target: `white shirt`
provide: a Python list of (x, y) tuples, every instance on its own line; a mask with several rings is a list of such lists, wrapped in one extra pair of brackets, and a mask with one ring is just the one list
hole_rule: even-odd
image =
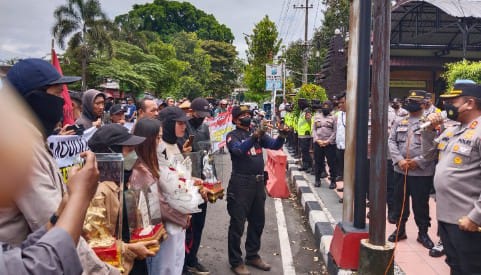
[(336, 139), (336, 147), (341, 150), (345, 150), (345, 138), (346, 118), (346, 112), (340, 111), (339, 111), (337, 115), (337, 120)]

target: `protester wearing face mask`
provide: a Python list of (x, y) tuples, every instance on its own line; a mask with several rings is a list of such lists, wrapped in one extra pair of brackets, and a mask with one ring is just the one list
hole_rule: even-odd
[[(421, 147), (421, 134), (419, 129), (422, 122), (424, 103), (426, 91), (414, 90), (410, 92), (403, 107), (410, 113), (407, 118), (394, 122), (388, 142), (394, 168), (393, 218), (397, 221), (400, 219), (397, 229), (388, 237), (389, 241), (393, 242), (407, 239), (405, 228), (405, 224), (410, 214), (409, 197), (412, 197), (412, 207), (416, 224), (418, 228), (418, 234), (417, 241), (423, 245), (426, 249), (431, 249), (434, 245), (428, 234), (428, 230), (431, 225), (429, 213), (429, 196), (433, 181), (434, 167), (435, 164), (433, 160), (427, 160), (423, 158)], [(404, 204), (403, 214), (401, 218), (401, 210)]]
[(315, 172), (315, 187), (320, 187), (321, 172), (325, 169), (325, 159), (327, 158), (329, 169), (330, 182), (329, 189), (335, 189), (336, 187), (337, 168), (336, 153), (336, 130), (337, 118), (331, 115), (332, 107), (332, 103), (327, 99), (320, 107), (316, 112), (313, 119), (312, 131), (314, 144)]
[[(27, 235), (47, 223), (57, 209), (67, 189), (64, 183), (63, 178), (55, 161), (45, 145), (46, 139), (52, 132), (55, 126), (62, 118), (63, 100), (61, 96), (62, 90), (62, 85), (78, 81), (80, 77), (61, 76), (51, 64), (41, 59), (30, 58), (21, 60), (12, 67), (7, 74), (7, 80), (17, 91), (33, 113), (35, 119), (39, 121), (40, 125), (34, 126), (34, 120), (30, 122), (33, 129), (39, 129), (33, 137), (36, 142), (32, 153), (33, 159), (31, 167), (32, 171), (30, 178), (31, 183), (28, 189), (7, 209), (2, 209), (2, 215), (0, 215), (0, 241), (14, 244), (18, 244), (26, 239)], [(77, 248), (78, 254), (85, 274), (119, 274), (118, 270), (100, 260), (84, 239), (80, 238)]]
[(101, 92), (94, 89), (90, 89), (85, 92), (82, 98), (82, 113), (81, 118), (77, 119), (76, 124), (81, 125), (86, 129), (93, 127), (97, 127), (98, 128), (102, 126), (102, 117), (104, 112), (105, 102), (105, 95)]
[(446, 129), (437, 137), (435, 128), (443, 124), (443, 117), (438, 113), (430, 114), (427, 119), (432, 125), (422, 133), (423, 157), (432, 160), (438, 158), (434, 180), (434, 185), (436, 192), (436, 209), (439, 233), (446, 253), (446, 261), (451, 270), (451, 274), (478, 274), (481, 270), (481, 262), (478, 257), (481, 253), (481, 187), (480, 183), (481, 173), (481, 85), (473, 84), (455, 84), (453, 90), (440, 96), (444, 101), (444, 108), (448, 118), (460, 123)]
[[(128, 190), (127, 182), (132, 172), (133, 165), (137, 159), (135, 151), (135, 146), (145, 141), (145, 137), (136, 136), (129, 133), (127, 129), (119, 124), (108, 124), (100, 128), (92, 137), (88, 143), (90, 149), (96, 153), (121, 153), (124, 158), (124, 191)], [(132, 275), (137, 274), (144, 274), (148, 273), (145, 258), (154, 256), (156, 254), (148, 250), (148, 247), (158, 245), (158, 240), (133, 243), (129, 243), (130, 239), (128, 224), (126, 205), (124, 204), (122, 214), (122, 238), (124, 250), (123, 251), (123, 268)], [(120, 190), (116, 185), (109, 182), (102, 182), (99, 186), (96, 193), (96, 197), (104, 197), (107, 214), (106, 217), (117, 217), (115, 213), (119, 213), (118, 191)], [(111, 224), (115, 224), (114, 220)], [(112, 235), (116, 234), (112, 231)]]
[[(251, 114), (248, 106), (234, 106), (232, 110), (232, 118), (237, 128), (227, 135), (227, 146), (231, 155), (232, 165), (232, 173), (227, 190), (227, 208), (230, 218), (230, 223), (228, 233), (228, 255), (231, 268), (235, 274), (251, 274), (245, 265), (246, 264), (265, 271), (270, 270), (270, 265), (264, 262), (258, 254), (261, 244), (261, 237), (265, 221), (265, 214), (264, 209), (266, 196), (265, 189), (264, 162), (262, 148), (277, 150), (282, 148), (286, 134), (285, 128), (280, 130), (280, 136), (276, 139), (271, 138), (260, 128), (251, 133)], [(246, 243), (245, 245), (246, 251), (245, 264), (243, 260), (240, 246), (246, 220), (248, 222)]]

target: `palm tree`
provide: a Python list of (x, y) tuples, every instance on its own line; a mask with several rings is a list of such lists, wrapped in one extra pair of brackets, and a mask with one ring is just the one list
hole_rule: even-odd
[(110, 54), (112, 48), (109, 29), (110, 31), (112, 24), (107, 18), (106, 14), (102, 11), (100, 2), (97, 0), (67, 0), (67, 3), (56, 8), (54, 12), (54, 16), (56, 20), (55, 24), (52, 29), (52, 33), (58, 45), (65, 50), (66, 39), (69, 38), (68, 45), (71, 49), (78, 49), (80, 53), (80, 57), (82, 72), (82, 90), (86, 91), (86, 83), (87, 67), (89, 59), (96, 51), (107, 50)]

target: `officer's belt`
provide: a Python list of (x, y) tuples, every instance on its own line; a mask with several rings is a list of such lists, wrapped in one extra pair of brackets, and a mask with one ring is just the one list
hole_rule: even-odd
[(264, 181), (264, 175), (252, 175), (246, 174), (232, 173), (232, 176), (235, 177), (239, 177), (249, 179), (253, 179), (257, 181), (258, 182)]

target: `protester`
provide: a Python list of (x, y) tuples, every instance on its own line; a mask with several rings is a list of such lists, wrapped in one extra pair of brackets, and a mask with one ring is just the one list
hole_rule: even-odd
[(110, 117), (111, 123), (113, 123), (123, 125), (126, 123), (126, 119), (125, 115), (126, 109), (123, 108), (121, 104), (114, 104), (110, 109), (109, 114), (110, 112)]
[(235, 106), (232, 110), (232, 118), (237, 128), (227, 135), (227, 145), (232, 159), (232, 172), (227, 191), (227, 208), (230, 218), (230, 223), (228, 231), (228, 256), (232, 271), (237, 274), (250, 274), (244, 263), (240, 246), (246, 220), (248, 221), (246, 244), (246, 264), (265, 271), (270, 270), (271, 266), (262, 260), (258, 254), (261, 244), (261, 237), (265, 221), (265, 202), (266, 196), (265, 189), (264, 162), (262, 148), (277, 150), (283, 147), (286, 131), (282, 128), (279, 136), (276, 140), (268, 136), (263, 129), (258, 129), (254, 132), (250, 133), (251, 115), (248, 106)]
[[(182, 273), (182, 268), (184, 263), (185, 251), (184, 243), (185, 241), (185, 229), (188, 225), (190, 216), (179, 212), (168, 205), (164, 196), (159, 191), (159, 196), (162, 218), (164, 224), (168, 234), (168, 238), (163, 242), (156, 256), (147, 259), (148, 275), (162, 274), (173, 274), (178, 275)], [(176, 182), (163, 183), (159, 182), (161, 177), (157, 152), (162, 141), (166, 127), (169, 134), (173, 129), (164, 126), (164, 131), (161, 130), (161, 124), (159, 120), (148, 118), (138, 120), (134, 131), (134, 135), (145, 137), (147, 139), (135, 148), (138, 158), (134, 166), (133, 170), (129, 183), (130, 188), (142, 188), (153, 184), (157, 184), (160, 190), (165, 190), (164, 184), (176, 184)], [(168, 115), (164, 116), (167, 120), (171, 121), (172, 117)], [(183, 112), (177, 108), (181, 113)]]
[[(128, 191), (128, 187), (127, 182), (132, 172), (132, 169), (137, 157), (135, 153), (135, 146), (145, 141), (145, 137), (141, 137), (130, 134), (126, 128), (117, 124), (110, 124), (101, 127), (92, 137), (88, 143), (90, 149), (96, 153), (119, 153), (123, 155), (124, 159), (124, 192)], [(142, 241), (134, 243), (129, 243), (130, 239), (130, 235), (128, 225), (129, 224), (127, 214), (126, 204), (124, 202), (122, 213), (122, 229), (123, 253), (122, 253), (124, 269), (132, 275), (136, 274), (140, 275), (148, 272), (145, 258), (154, 256), (156, 254), (148, 249), (149, 246), (159, 245), (157, 240), (147, 241)], [(110, 203), (105, 203), (107, 215), (107, 217), (115, 217), (114, 213), (119, 213), (118, 188), (107, 183), (101, 183), (96, 193), (96, 197), (102, 197)], [(134, 258), (136, 258), (135, 262), (131, 263)], [(111, 107), (111, 113), (115, 106)], [(116, 234), (111, 232), (113, 236)]]
[(80, 118), (82, 111), (82, 101), (81, 97), (75, 94), (71, 93), (70, 92), (70, 96), (72, 103), (73, 116), (74, 120), (75, 121)]
[(227, 100), (223, 99), (221, 100), (220, 100), (219, 104), (214, 113), (215, 118), (216, 117), (221, 113), (223, 113), (227, 111), (227, 107), (228, 103)]
[(403, 120), (395, 122), (392, 128), (390, 137), (388, 142), (394, 168), (393, 218), (397, 221), (397, 229), (388, 237), (389, 241), (393, 242), (406, 239), (405, 224), (410, 214), (409, 197), (412, 197), (412, 206), (417, 227), (418, 227), (418, 236), (417, 241), (423, 245), (426, 249), (431, 249), (434, 245), (428, 234), (428, 230), (430, 226), (429, 205), (429, 194), (433, 183), (434, 165), (434, 161), (422, 158), (421, 141), (421, 134), (418, 130), (422, 121), (424, 102), (426, 93), (423, 91), (415, 90), (409, 92), (404, 108), (409, 112), (409, 116)]
[[(63, 195), (67, 190), (55, 161), (45, 145), (46, 138), (53, 130), (55, 126), (61, 119), (63, 115), (63, 100), (61, 96), (63, 85), (80, 80), (76, 77), (61, 76), (51, 64), (43, 60), (33, 58), (21, 60), (12, 67), (7, 75), (7, 79), (17, 90), (23, 100), (27, 103), (40, 125), (30, 127), (37, 130), (32, 137), (36, 140), (32, 152), (33, 158), (31, 166), (30, 185), (26, 191), (20, 196), (8, 208), (3, 209), (0, 218), (0, 241), (11, 244), (17, 245), (26, 239), (28, 234), (35, 231), (47, 223), (60, 204)], [(77, 247), (77, 251), (85, 274), (119, 274), (118, 270), (101, 261), (82, 237)], [(78, 231), (83, 227), (78, 226)]]
[(102, 124), (102, 116), (104, 111), (105, 101), (105, 95), (101, 92), (94, 89), (90, 89), (85, 92), (82, 99), (82, 114), (80, 118), (76, 120), (76, 124), (81, 125), (86, 129), (93, 127), (99, 128)]
[(322, 170), (325, 169), (325, 159), (327, 158), (329, 169), (330, 182), (329, 189), (335, 189), (336, 187), (337, 168), (336, 155), (336, 127), (337, 119), (331, 114), (332, 108), (332, 103), (327, 100), (321, 104), (321, 112), (317, 111), (313, 117), (312, 132), (314, 145), (315, 171), (315, 187), (320, 187), (320, 179)]
[(134, 122), (135, 118), (136, 120), (137, 113), (137, 109), (135, 104), (133, 98), (129, 97), (128, 99), (127, 97), (127, 108), (126, 117), (126, 121), (130, 122)]
[(478, 257), (481, 253), (481, 186), (478, 181), (481, 176), (481, 148), (480, 144), (481, 132), (481, 86), (474, 84), (457, 84), (452, 91), (440, 96), (444, 101), (444, 108), (447, 114), (447, 118), (461, 123), (446, 129), (437, 138), (435, 129), (443, 123), (443, 117), (438, 113), (433, 113), (428, 116), (427, 120), (431, 122), (431, 126), (427, 130), (422, 132), (423, 157), (429, 160), (438, 160), (434, 177), (434, 185), (436, 192), (436, 210), (439, 232), (446, 255), (446, 261), (451, 270), (451, 274), (478, 274), (481, 270), (481, 262)]
[(138, 116), (138, 120), (142, 119), (143, 118), (156, 118), (158, 115), (158, 108), (157, 104), (153, 98), (151, 97), (146, 97), (139, 101)]
[(172, 97), (168, 97), (166, 100), (167, 107), (171, 107), (175, 106), (175, 101)]
[[(188, 121), (186, 125), (187, 126), (184, 137), (181, 144), (185, 144), (185, 141), (192, 137), (192, 152), (201, 154), (198, 158), (195, 158), (199, 163), (192, 165), (200, 168), (200, 171), (195, 171), (198, 173), (191, 175), (197, 178), (202, 178), (202, 163), (203, 152), (210, 149), (210, 133), (207, 124), (203, 123), (205, 118), (210, 116), (209, 102), (205, 99), (200, 97), (193, 100), (190, 105), (192, 116)], [(186, 252), (184, 264), (184, 272), (187, 271), (196, 274), (209, 274), (209, 270), (203, 265), (199, 261), (197, 254), (200, 246), (202, 234), (205, 223), (207, 207), (207, 203), (204, 203), (198, 206), (202, 210), (201, 212), (192, 214), (191, 222), (191, 226), (186, 229)]]

